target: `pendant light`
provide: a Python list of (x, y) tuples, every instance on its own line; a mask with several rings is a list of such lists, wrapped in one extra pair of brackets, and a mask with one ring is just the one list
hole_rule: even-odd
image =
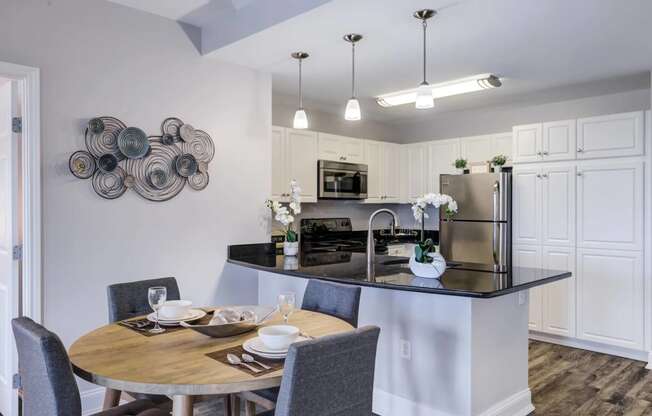
[(355, 46), (357, 42), (361, 40), (363, 36), (359, 34), (348, 34), (343, 37), (343, 39), (351, 44), (352, 48), (352, 66), (351, 89), (351, 97), (348, 101), (346, 105), (345, 114), (345, 120), (352, 121), (357, 121), (361, 119), (361, 113), (359, 101), (356, 97), (355, 92)]
[(299, 82), (298, 86), (299, 102), (299, 106), (295, 114), (293, 122), (293, 128), (298, 129), (307, 129), (309, 126), (308, 118), (305, 109), (303, 108), (302, 93), (302, 61), (310, 56), (305, 52), (295, 52), (291, 54), (292, 58), (297, 59), (299, 63)]
[(427, 29), (427, 20), (435, 15), (436, 11), (429, 9), (424, 9), (415, 12), (413, 16), (422, 21), (423, 31), (423, 81), (419, 86), (417, 90), (416, 103), (415, 105), (417, 109), (428, 109), (434, 107), (434, 101), (431, 88), (426, 79), (426, 60), (427, 50), (426, 45), (427, 37), (426, 39)]

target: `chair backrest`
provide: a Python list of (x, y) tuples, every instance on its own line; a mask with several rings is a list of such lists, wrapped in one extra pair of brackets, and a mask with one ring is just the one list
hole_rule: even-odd
[(372, 404), (376, 350), (380, 329), (372, 326), (368, 326), (346, 333), (323, 337), (319, 339), (296, 343), (291, 346), (288, 353), (276, 408), (275, 416), (309, 415), (314, 416), (356, 416), (372, 414)]
[(358, 325), (358, 316), (361, 291), (361, 287), (312, 279), (308, 282), (303, 299), (302, 309), (323, 313), (340, 318), (355, 327)]
[(81, 404), (80, 395), (66, 350), (58, 336), (25, 316), (11, 320), (17, 347), (19, 362), (19, 371), (23, 396), (24, 414), (31, 416), (81, 416)]
[(149, 313), (151, 310), (148, 299), (148, 288), (156, 286), (163, 286), (167, 288), (167, 300), (180, 300), (180, 295), (179, 288), (175, 277), (161, 278), (114, 284), (107, 287), (107, 292), (109, 315), (109, 321), (114, 322), (123, 320)]

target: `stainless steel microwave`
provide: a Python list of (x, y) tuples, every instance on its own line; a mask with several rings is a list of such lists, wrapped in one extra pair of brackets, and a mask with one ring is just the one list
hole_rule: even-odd
[(361, 164), (338, 162), (323, 160), (318, 160), (318, 186), (319, 192), (318, 197), (321, 199), (367, 199), (367, 188), (368, 168), (366, 164)]

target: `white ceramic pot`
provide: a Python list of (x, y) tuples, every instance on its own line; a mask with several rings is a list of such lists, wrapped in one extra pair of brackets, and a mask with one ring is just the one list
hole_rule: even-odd
[(446, 261), (440, 253), (431, 253), (427, 255), (433, 259), (433, 263), (421, 263), (417, 262), (414, 253), (410, 258), (409, 262), (409, 266), (413, 274), (419, 277), (426, 278), (431, 278), (435, 279), (441, 276), (445, 272), (446, 268)]
[(284, 255), (289, 256), (296, 256), (298, 255), (299, 247), (299, 242), (284, 242), (283, 247), (283, 249)]

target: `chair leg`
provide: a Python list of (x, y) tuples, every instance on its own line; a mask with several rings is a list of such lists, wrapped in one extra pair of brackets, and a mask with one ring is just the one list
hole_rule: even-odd
[(231, 408), (231, 412), (232, 412), (231, 416), (240, 416), (241, 410), (241, 402), (239, 396), (236, 394), (232, 394), (234, 395), (230, 395), (231, 403), (232, 403)]
[(253, 402), (249, 401), (245, 401), (245, 415), (248, 416), (255, 416), (256, 414), (256, 404)]
[(228, 394), (223, 397), (224, 412), (225, 416), (232, 416), (235, 414), (233, 408), (234, 410), (234, 406), (233, 397), (231, 394)]
[(118, 406), (120, 401), (121, 391), (113, 389), (107, 388), (105, 392), (104, 400), (103, 405), (103, 410), (107, 410), (112, 408)]

